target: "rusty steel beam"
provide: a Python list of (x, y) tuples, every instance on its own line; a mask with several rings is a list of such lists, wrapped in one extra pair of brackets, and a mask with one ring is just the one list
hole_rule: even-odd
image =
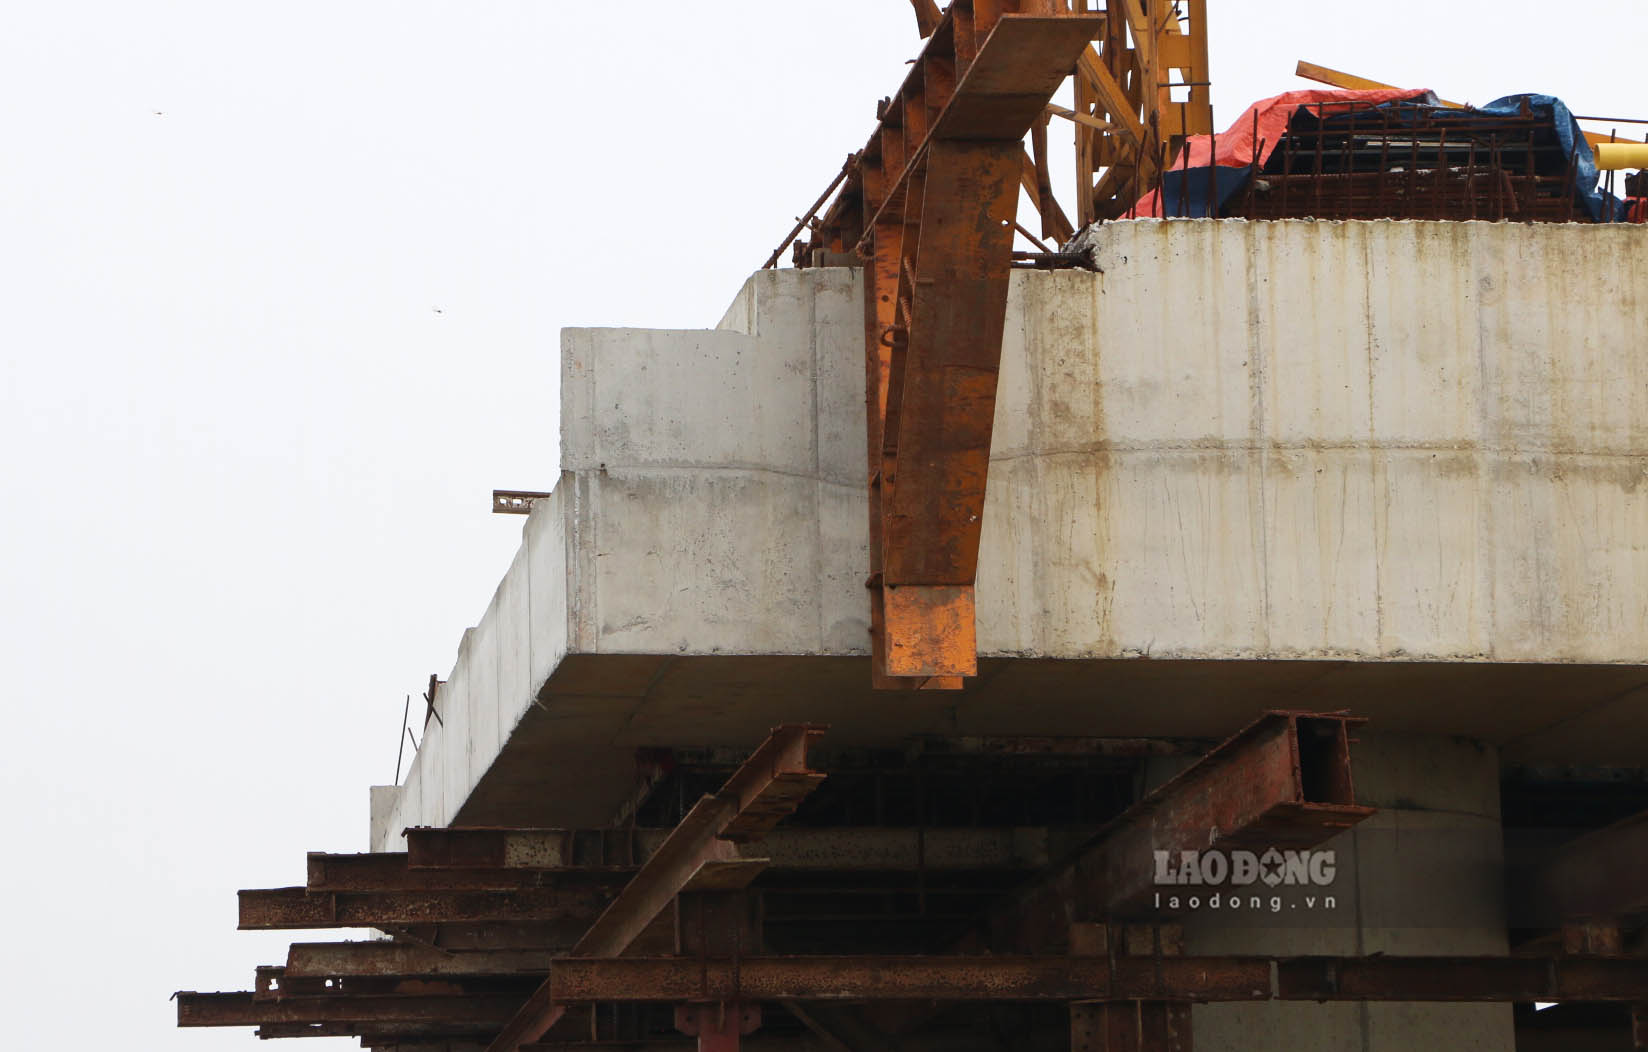
[(388, 1049), (394, 1052), (484, 1052), (486, 1024), (438, 1028), (414, 1024), (352, 1024), (338, 1023), (300, 1024), (264, 1024), (253, 1033), (259, 1040), (322, 1037), (345, 1037), (358, 1038), (362, 1047)]
[(176, 996), (179, 1027), (265, 1026), (283, 1024), (309, 1024), (426, 1023), (436, 1026), (478, 1025), (491, 1026), (502, 1025), (519, 1006), (521, 998), (516, 995), (418, 996), (323, 996), (259, 1002), (252, 992), (214, 993), (179, 992)]
[[(760, 840), (758, 852), (770, 871), (941, 870), (1041, 869), (1052, 863), (1091, 836), (1095, 828), (1024, 826), (961, 827), (866, 827), (777, 828)], [(562, 830), (471, 828), (435, 829), (408, 829), (410, 871), (435, 871), (451, 860), (456, 872), (487, 873), (481, 866), (526, 870), (562, 868), (573, 855), (564, 845), (569, 837), (585, 835)], [(608, 856), (648, 860), (671, 833), (670, 829), (644, 828), (628, 831), (608, 845)], [(1030, 747), (989, 747), (969, 751), (1034, 752)], [(1169, 742), (1151, 754), (1168, 754)], [(1143, 750), (1116, 755), (1147, 755)]]
[(557, 955), (555, 950), (505, 949), (454, 952), (405, 942), (376, 940), (332, 943), (294, 943), (289, 948), (284, 973), (287, 979), (359, 977), (482, 977), (548, 973), (550, 961)]
[(239, 891), (239, 929), (244, 930), (279, 930), (351, 927), (390, 928), (399, 926), (450, 923), (553, 921), (596, 917), (612, 899), (612, 894), (598, 889), (538, 889), (515, 891), (424, 891), (345, 893), (324, 892), (312, 893), (302, 887), (268, 889), (250, 889)]
[[(875, 687), (956, 689), (977, 670), (974, 587), (1014, 226), (1025, 154), (1021, 143), (1104, 22), (1103, 16), (1070, 10), (1064, 0), (957, 0), (929, 27), (928, 41), (896, 96), (880, 105), (878, 124), (835, 203), (820, 223), (812, 248), (834, 257), (855, 250), (866, 260), (866, 393), (868, 453), (872, 682)], [(917, 4), (924, 19), (935, 9)]]
[(320, 997), (351, 997), (405, 995), (428, 996), (447, 996), (508, 995), (522, 1001), (547, 973), (514, 973), (499, 975), (421, 975), (417, 976), (373, 975), (293, 976), (283, 965), (257, 967), (254, 1000), (261, 1002)]
[[(1179, 852), (1217, 845), (1224, 849), (1302, 849), (1317, 845), (1368, 817), (1375, 809), (1355, 804), (1349, 749), (1351, 728), (1362, 722), (1343, 715), (1270, 711), (1116, 818), (1071, 858), (1019, 894), (990, 919), (989, 945), (1008, 952), (1046, 952), (1067, 947), (1071, 923), (1134, 917), (1150, 903), (1155, 886), (1155, 851)], [(980, 937), (974, 936), (962, 948), (977, 948)]]
[(807, 753), (828, 729), (824, 725), (790, 724), (777, 727), (728, 779), (715, 797), (732, 802), (735, 811), (716, 836), (724, 840), (739, 844), (761, 839), (793, 811), (826, 778), (826, 774), (808, 768)]
[[(585, 1041), (559, 1041), (522, 1045), (522, 1052), (699, 1052), (701, 1047), (696, 1038), (681, 1037), (671, 1038), (654, 1037), (649, 1039)], [(788, 1034), (772, 1035), (759, 1034), (741, 1037), (740, 1046), (742, 1052), (841, 1052), (837, 1047), (827, 1045), (809, 1036)], [(402, 1046), (394, 1052), (408, 1052), (407, 1046)]]
[(484, 1024), (473, 1024), (468, 1026), (435, 1028), (413, 1024), (391, 1025), (329, 1024), (266, 1024), (255, 1031), (254, 1036), (263, 1040), (320, 1037), (339, 1037), (358, 1038), (362, 1047), (392, 1050), (396, 1052), (484, 1052), (486, 1028)]
[(1260, 957), (1115, 957), (891, 956), (696, 958), (565, 958), (554, 963), (548, 984), (559, 1003), (618, 1002), (690, 1003), (744, 1001), (1104, 1001), (1233, 1002), (1277, 1000), (1415, 1002), (1586, 1002), (1637, 1003), (1648, 988), (1648, 958), (1592, 957)]
[(262, 1040), (319, 1037), (358, 1037), (360, 1029), (357, 1025), (342, 1023), (267, 1023), (259, 1027), (255, 1032), (255, 1036)]
[[(1021, 142), (1098, 27), (1083, 15), (1043, 18), (1002, 15), (987, 37), (979, 35), (980, 4), (972, 12), (977, 53), (968, 59), (954, 9), (949, 17), (953, 61), (944, 63), (945, 25), (935, 31), (927, 52), (939, 51), (913, 95), (905, 95), (903, 171), (889, 171), (882, 156), (885, 196), (879, 203), (866, 196), (867, 243), (878, 264), (865, 272), (875, 322), (866, 355), (878, 374), (867, 407), (879, 417), (871, 429), (870, 500), (873, 545), (871, 579), (873, 669), (883, 686), (916, 684), (952, 689), (977, 671), (974, 588), (1023, 151)], [(925, 94), (939, 95), (953, 82), (955, 93), (938, 108)]]
[[(626, 950), (683, 891), (693, 888), (706, 867), (718, 862), (752, 862), (739, 856), (737, 844), (760, 838), (793, 810), (826, 776), (807, 767), (808, 750), (825, 731), (825, 727), (799, 724), (776, 727), (769, 736), (729, 778), (717, 794), (701, 799), (573, 948), (574, 955), (599, 958), (614, 957)], [(565, 1013), (545, 981), (490, 1045), (490, 1052), (517, 1052), (522, 1044), (539, 1040)]]
[(401, 925), (379, 929), (399, 940), (451, 952), (482, 950), (549, 950), (566, 953), (588, 927), (589, 917), (568, 915), (549, 921), (511, 921)]
[(407, 853), (340, 854), (310, 853), (307, 857), (307, 889), (311, 892), (497, 891), (597, 888), (614, 892), (633, 876), (635, 867), (609, 867), (559, 866), (534, 869), (512, 868), (445, 868), (437, 870), (409, 867)]

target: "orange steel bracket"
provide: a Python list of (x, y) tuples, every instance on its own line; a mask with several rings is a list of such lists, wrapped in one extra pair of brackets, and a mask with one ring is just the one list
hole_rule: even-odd
[(815, 246), (836, 254), (856, 249), (864, 260), (872, 675), (874, 686), (885, 689), (958, 689), (977, 669), (974, 592), (1016, 212), (1024, 166), (1023, 140), (1104, 23), (1104, 16), (1069, 10), (1064, 0), (955, 0), (940, 19), (897, 96), (882, 102), (877, 127), (839, 199), (821, 223)]

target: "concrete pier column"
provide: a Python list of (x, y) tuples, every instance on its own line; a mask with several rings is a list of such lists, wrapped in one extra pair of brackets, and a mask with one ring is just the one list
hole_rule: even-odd
[[(1200, 911), (1185, 917), (1186, 954), (1252, 953), (1289, 954), (1495, 955), (1508, 952), (1503, 895), (1503, 842), (1499, 814), (1497, 750), (1474, 741), (1449, 737), (1385, 735), (1366, 730), (1352, 753), (1358, 802), (1378, 807), (1380, 813), (1323, 846), (1335, 852), (1334, 879), (1321, 887), (1260, 889), (1260, 909)], [(1321, 1052), (1387, 1052), (1443, 1048), (1465, 1052), (1514, 1052), (1513, 1010), (1509, 1004), (1271, 1003), (1197, 1005), (1192, 1012), (1197, 1052), (1307, 1048)], [(1272, 890), (1282, 907), (1272, 910)]]

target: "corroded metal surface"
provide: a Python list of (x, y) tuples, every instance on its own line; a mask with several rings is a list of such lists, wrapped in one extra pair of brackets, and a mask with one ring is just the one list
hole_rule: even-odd
[(1292, 957), (1244, 956), (1153, 958), (1021, 957), (1003, 956), (839, 957), (747, 957), (736, 961), (687, 958), (561, 959), (551, 968), (550, 987), (562, 1003), (614, 1000), (663, 1003), (750, 1000), (849, 1001), (864, 1000), (1105, 1001), (1142, 1000), (1201, 1002), (1274, 1000), (1450, 1002), (1535, 1001), (1636, 1002), (1648, 986), (1648, 959), (1607, 957), (1529, 958), (1499, 957)]
[(879, 107), (879, 124), (813, 242), (817, 251), (839, 255), (856, 250), (866, 259), (866, 392), (870, 501), (870, 621), (873, 681), (882, 688), (957, 688), (978, 669), (973, 596), (1016, 212), (1024, 170), (1022, 139), (1041, 119), (1049, 99), (1103, 24), (1103, 17), (1069, 9), (1062, 0), (957, 0), (930, 29), (929, 42), (898, 93)]
[[(701, 799), (573, 948), (573, 954), (598, 957), (617, 957), (684, 891), (708, 863), (739, 860), (738, 849), (730, 838), (755, 839), (792, 811), (825, 775), (807, 768), (807, 750), (825, 732), (822, 726), (796, 724), (777, 727), (726, 782), (719, 794)], [(489, 1047), (489, 1052), (516, 1052), (522, 1044), (540, 1039), (561, 1017), (563, 1009), (547, 980), (508, 1022)]]
[(243, 930), (269, 930), (348, 927), (389, 927), (424, 924), (505, 921), (547, 921), (562, 918), (596, 917), (612, 898), (612, 891), (541, 889), (513, 891), (415, 891), (347, 893), (310, 893), (305, 887), (243, 890), (239, 893), (239, 927)]
[(1173, 854), (1217, 844), (1222, 848), (1305, 848), (1329, 839), (1374, 813), (1374, 808), (1356, 805), (1349, 753), (1350, 729), (1361, 722), (1344, 715), (1275, 711), (1261, 717), (1121, 815), (1073, 857), (1030, 886), (991, 919), (987, 941), (998, 949), (1038, 952), (1067, 945), (1071, 922), (1136, 916), (1146, 910), (1154, 880), (1155, 851)]

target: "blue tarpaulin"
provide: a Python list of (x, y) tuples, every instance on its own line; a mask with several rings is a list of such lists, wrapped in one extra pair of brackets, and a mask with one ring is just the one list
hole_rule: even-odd
[[(1134, 213), (1139, 216), (1196, 217), (1224, 214), (1225, 204), (1248, 184), (1257, 171), (1264, 172), (1283, 135), (1299, 121), (1309, 121), (1309, 129), (1331, 133), (1336, 122), (1348, 125), (1372, 112), (1387, 111), (1386, 119), (1399, 127), (1404, 121), (1423, 122), (1432, 127), (1491, 118), (1526, 120), (1529, 116), (1549, 126), (1551, 138), (1541, 151), (1548, 175), (1572, 171), (1574, 202), (1583, 214), (1595, 222), (1625, 222), (1627, 209), (1619, 199), (1601, 190), (1594, 155), (1572, 113), (1558, 97), (1539, 94), (1505, 95), (1484, 106), (1464, 109), (1442, 106), (1430, 92), (1348, 92), (1291, 93), (1258, 104), (1220, 137), (1193, 136), (1177, 164), (1164, 174), (1161, 192), (1141, 199)], [(1256, 145), (1254, 129), (1270, 133)]]

